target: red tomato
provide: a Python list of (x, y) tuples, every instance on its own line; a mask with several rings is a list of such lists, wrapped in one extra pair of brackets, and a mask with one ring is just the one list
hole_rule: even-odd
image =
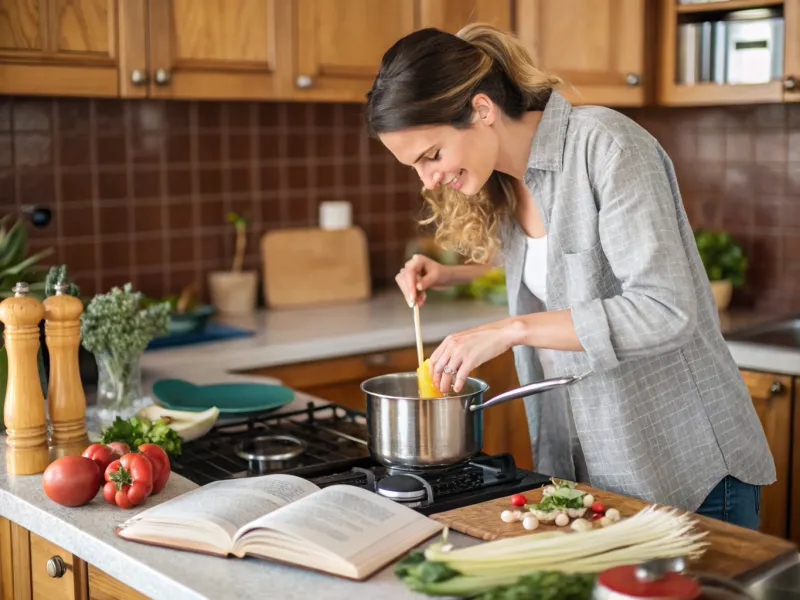
[(101, 473), (103, 473), (109, 464), (120, 457), (112, 448), (104, 445), (95, 443), (87, 447), (82, 454), (83, 457), (89, 458), (95, 461), (100, 469)]
[(601, 513), (596, 513), (592, 515), (592, 521), (597, 520), (603, 517), (604, 515)]
[(115, 451), (120, 457), (130, 452), (130, 447), (126, 443), (119, 441), (114, 441), (105, 445), (107, 446)]
[(522, 494), (513, 494), (510, 499), (511, 504), (515, 506), (524, 506), (527, 502), (526, 497)]
[(129, 508), (143, 502), (150, 494), (153, 488), (153, 469), (152, 464), (146, 456), (135, 453), (128, 453), (110, 464), (105, 471), (105, 477), (106, 483), (103, 490), (104, 498), (109, 502), (123, 508)]
[(152, 494), (156, 494), (162, 490), (166, 484), (171, 471), (169, 458), (167, 454), (159, 445), (147, 443), (139, 446), (137, 450), (151, 461), (153, 468), (153, 487)]
[(592, 504), (591, 509), (594, 513), (604, 514), (605, 512), (605, 508), (603, 504), (598, 501), (597, 501)]
[(45, 493), (52, 501), (65, 506), (79, 506), (87, 503), (95, 497), (99, 489), (102, 479), (102, 475), (98, 465), (94, 460), (80, 456), (64, 456), (52, 462), (45, 470), (42, 476), (42, 486)]

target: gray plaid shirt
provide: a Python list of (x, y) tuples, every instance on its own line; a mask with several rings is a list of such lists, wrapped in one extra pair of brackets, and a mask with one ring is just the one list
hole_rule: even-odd
[[(765, 485), (775, 481), (775, 466), (751, 398), (720, 332), (718, 316), (680, 195), (672, 163), (656, 140), (630, 119), (611, 109), (591, 106), (575, 107), (555, 91), (549, 100), (533, 140), (524, 182), (533, 196), (548, 236), (546, 309), (570, 309), (584, 352), (553, 352), (558, 375), (593, 373), (569, 388), (525, 399), (536, 468), (546, 474), (575, 478), (575, 467), (569, 441), (569, 421), (573, 417), (592, 486), (695, 511), (715, 485), (728, 473), (748, 483)], [(510, 311), (513, 316), (545, 310), (522, 282), (526, 246), (524, 233), (514, 219), (503, 227), (503, 248)], [(542, 372), (533, 347), (514, 347), (517, 370), (522, 384), (541, 379)]]

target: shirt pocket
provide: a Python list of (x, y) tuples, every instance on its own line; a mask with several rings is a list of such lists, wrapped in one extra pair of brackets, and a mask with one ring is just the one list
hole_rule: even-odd
[(570, 302), (576, 302), (587, 301), (598, 298), (608, 298), (618, 294), (621, 289), (607, 261), (600, 240), (589, 249), (577, 252), (564, 253), (564, 257), (567, 293)]

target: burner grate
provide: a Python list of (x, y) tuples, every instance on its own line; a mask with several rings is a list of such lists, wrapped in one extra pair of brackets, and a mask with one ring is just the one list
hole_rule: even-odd
[(363, 413), (337, 405), (317, 405), (310, 401), (305, 409), (275, 415), (267, 414), (216, 425), (209, 434), (197, 440), (183, 444), (181, 456), (171, 458), (171, 466), (174, 471), (200, 485), (223, 479), (241, 478), (256, 474), (247, 460), (237, 455), (237, 450), (243, 442), (261, 436), (291, 436), (303, 441), (306, 445), (305, 452), (292, 462), (290, 469), (278, 469), (269, 472), (289, 472), (295, 469), (368, 457), (366, 423)]

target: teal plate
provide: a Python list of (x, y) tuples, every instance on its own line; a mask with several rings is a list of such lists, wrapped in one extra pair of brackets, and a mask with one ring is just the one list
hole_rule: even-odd
[(229, 383), (198, 386), (181, 379), (163, 379), (155, 382), (153, 386), (153, 392), (160, 404), (169, 409), (199, 412), (215, 406), (220, 410), (220, 417), (240, 416), (259, 413), (279, 408), (291, 402), (295, 396), (294, 390), (280, 385), (243, 382), (239, 383)]

